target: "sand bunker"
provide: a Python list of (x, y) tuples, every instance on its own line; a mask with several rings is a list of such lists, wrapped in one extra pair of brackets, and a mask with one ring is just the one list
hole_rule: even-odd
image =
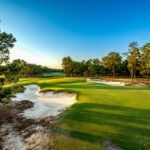
[(99, 83), (113, 86), (125, 86), (125, 83), (121, 82), (115, 82), (102, 80), (98, 79), (100, 80), (96, 79), (91, 80), (93, 79), (86, 79), (87, 82), (94, 83)]
[(18, 101), (27, 100), (31, 101), (34, 105), (32, 108), (28, 109), (27, 109), (23, 112), (23, 116), (27, 118), (34, 119), (40, 119), (45, 118), (49, 116), (56, 116), (62, 112), (62, 111), (68, 107), (69, 107), (76, 102), (76, 96), (75, 94), (65, 93), (58, 93), (50, 92), (42, 93), (38, 91), (40, 91), (40, 87), (36, 85), (28, 85), (24, 87), (26, 88), (24, 92), (25, 93), (19, 93), (15, 94), (15, 97), (10, 100), (14, 101)]
[(8, 149), (9, 150), (24, 150), (28, 149), (39, 150), (45, 149), (44, 150), (52, 149), (49, 147), (53, 147), (49, 144), (54, 142), (53, 136), (52, 135), (48, 129), (55, 121), (57, 115), (59, 114), (68, 107), (69, 107), (76, 102), (76, 94), (66, 93), (58, 93), (50, 92), (42, 93), (38, 91), (40, 91), (40, 87), (36, 85), (29, 85), (24, 87), (26, 88), (23, 93), (19, 93), (15, 94), (15, 97), (11, 98), (12, 101), (8, 104), (5, 105), (1, 104), (0, 107), (0, 149), (4, 150)]

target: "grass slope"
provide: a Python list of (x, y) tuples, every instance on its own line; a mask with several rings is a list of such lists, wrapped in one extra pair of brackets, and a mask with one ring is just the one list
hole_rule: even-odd
[(39, 84), (44, 91), (51, 90), (58, 90), (73, 91), (78, 93), (78, 102), (70, 108), (58, 119), (57, 126), (54, 131), (56, 138), (57, 144), (55, 149), (62, 150), (97, 150), (106, 149), (104, 143), (105, 139), (110, 141), (117, 146), (123, 149), (128, 150), (148, 150), (150, 147), (150, 88), (128, 87), (116, 87), (99, 84), (86, 83), (84, 79), (71, 78), (49, 79), (27, 79), (21, 80), (19, 84), (28, 84), (32, 83)]

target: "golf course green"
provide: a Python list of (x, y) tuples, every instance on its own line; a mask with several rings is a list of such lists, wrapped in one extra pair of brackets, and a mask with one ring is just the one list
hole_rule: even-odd
[(31, 79), (21, 79), (18, 85), (32, 84), (36, 84), (40, 85), (42, 92), (51, 90), (60, 91), (65, 91), (77, 93), (77, 103), (71, 107), (67, 109), (64, 113), (60, 115), (55, 124), (54, 130), (55, 140), (57, 143), (55, 148), (59, 150), (102, 150), (108, 149), (111, 147), (116, 147), (116, 150), (120, 148), (126, 150), (148, 150), (150, 147), (150, 87), (131, 87), (127, 86), (121, 87), (112, 86), (96, 83), (87, 83), (84, 78), (33, 78)]

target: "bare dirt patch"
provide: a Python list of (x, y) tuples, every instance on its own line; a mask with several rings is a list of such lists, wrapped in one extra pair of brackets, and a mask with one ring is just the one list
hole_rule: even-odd
[(0, 149), (16, 150), (37, 149), (42, 149), (46, 150), (49, 149), (50, 135), (49, 130), (48, 132), (48, 127), (52, 125), (54, 121), (54, 117), (48, 117), (44, 119), (40, 120), (28, 119), (24, 118), (21, 113), (26, 109), (33, 107), (33, 103), (29, 101), (25, 100), (23, 101), (18, 102), (14, 102), (7, 104), (1, 104), (0, 107)]

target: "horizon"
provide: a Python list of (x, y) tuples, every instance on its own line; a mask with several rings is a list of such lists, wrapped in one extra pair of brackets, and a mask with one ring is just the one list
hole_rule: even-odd
[(1, 31), (11, 33), (16, 37), (17, 41), (14, 48), (10, 52), (10, 56), (11, 60), (19, 58), (31, 63), (39, 64), (53, 68), (61, 68), (61, 61), (63, 57), (68, 56), (78, 61), (85, 60), (92, 58), (100, 58), (106, 55), (111, 51), (115, 51), (121, 54), (127, 51), (129, 43), (136, 40), (141, 46), (149, 41), (150, 29), (150, 15), (149, 6), (150, 2), (147, 0), (130, 1), (116, 0), (92, 0), (83, 1), (75, 0), (70, 1), (68, 0), (45, 1), (39, 0), (2, 0), (0, 7), (0, 21), (1, 19), (0, 27)]

